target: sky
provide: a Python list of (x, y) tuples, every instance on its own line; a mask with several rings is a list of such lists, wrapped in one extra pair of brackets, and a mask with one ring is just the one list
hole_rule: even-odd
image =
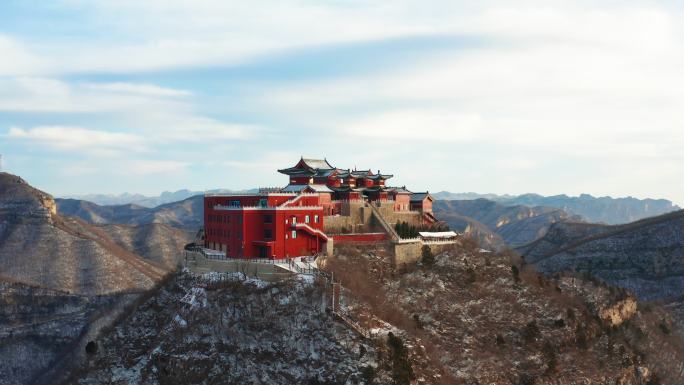
[(21, 176), (32, 184), (56, 196), (125, 192), (151, 194), (187, 188), (193, 190), (282, 186), (288, 179), (275, 171), (295, 164), (300, 157), (326, 158), (336, 167), (379, 170), (396, 175), (390, 182), (415, 190), (520, 194), (526, 193), (665, 198), (684, 204), (684, 12), (674, 1), (563, 1), (551, 0), (403, 1), (349, 1), (91, 0), (23, 1), (0, 1), (0, 149), (3, 170)]

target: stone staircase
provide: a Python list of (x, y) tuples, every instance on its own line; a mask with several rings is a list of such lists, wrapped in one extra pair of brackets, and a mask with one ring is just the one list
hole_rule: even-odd
[(385, 231), (390, 237), (391, 241), (395, 243), (399, 242), (401, 239), (394, 228), (388, 223), (376, 207), (371, 203), (368, 205), (371, 209), (373, 215), (378, 221), (381, 225)]

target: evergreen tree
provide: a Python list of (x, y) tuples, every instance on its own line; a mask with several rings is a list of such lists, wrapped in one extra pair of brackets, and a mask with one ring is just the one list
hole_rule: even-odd
[(433, 253), (428, 245), (423, 245), (421, 251), (422, 256), (421, 260), (424, 265), (428, 266), (432, 266), (435, 262), (435, 258)]

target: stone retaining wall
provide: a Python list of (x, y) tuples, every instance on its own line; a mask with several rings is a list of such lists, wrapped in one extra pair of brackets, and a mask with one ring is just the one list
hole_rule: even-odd
[(255, 277), (272, 282), (282, 280), (294, 274), (273, 264), (267, 263), (255, 263), (245, 259), (219, 260), (208, 259), (199, 253), (193, 253), (194, 257), (194, 262), (188, 262), (187, 268), (196, 273), (217, 272), (224, 273), (237, 272), (241, 272), (251, 277)]

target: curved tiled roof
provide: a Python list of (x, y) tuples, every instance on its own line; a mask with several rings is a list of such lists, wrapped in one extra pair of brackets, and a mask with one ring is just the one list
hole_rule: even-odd
[(431, 194), (430, 196), (429, 192), (419, 192), (417, 193), (413, 193), (411, 196), (410, 201), (413, 202), (420, 202), (429, 197), (432, 199)]

